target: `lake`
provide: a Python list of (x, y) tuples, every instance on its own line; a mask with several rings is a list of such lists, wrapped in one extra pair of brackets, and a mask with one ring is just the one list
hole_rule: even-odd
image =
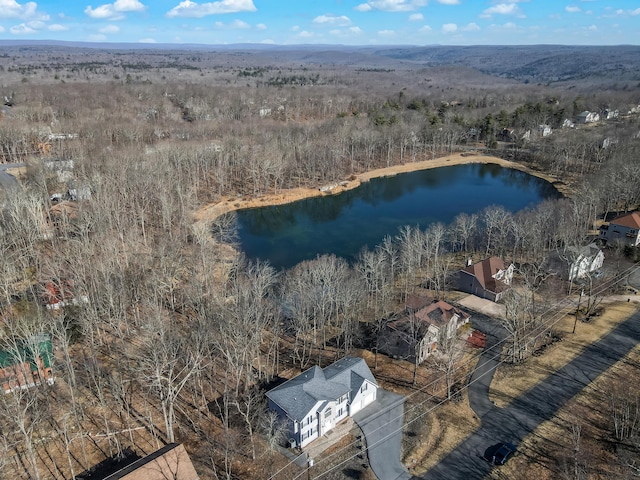
[(434, 222), (451, 223), (459, 213), (476, 213), (491, 205), (499, 205), (513, 212), (535, 205), (547, 198), (557, 198), (561, 196), (553, 186), (546, 181), (520, 171), (493, 164), (470, 164), (437, 168), (373, 179), (357, 188), (339, 194), (311, 198), (284, 205), (241, 210), (237, 212), (240, 248), (248, 258), (268, 260), (276, 269), (289, 268), (304, 260), (312, 259), (319, 255), (334, 254), (352, 261), (365, 246), (372, 249), (387, 235), (396, 235), (400, 227), (407, 225), (425, 227)]

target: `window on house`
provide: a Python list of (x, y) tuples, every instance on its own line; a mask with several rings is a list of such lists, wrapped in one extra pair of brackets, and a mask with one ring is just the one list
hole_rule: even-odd
[(330, 408), (328, 408), (325, 412), (324, 417), (325, 419), (330, 418), (332, 413), (332, 409)]
[(367, 390), (368, 388), (368, 384), (366, 383), (364, 383), (361, 388), (361, 392), (363, 392)]

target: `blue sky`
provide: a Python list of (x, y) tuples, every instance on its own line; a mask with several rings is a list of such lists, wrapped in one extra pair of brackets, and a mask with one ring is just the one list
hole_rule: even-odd
[(593, 45), (640, 44), (640, 0), (310, 0), (219, 0), (215, 1), (169, 0), (115, 0), (108, 4), (101, 0), (44, 0), (38, 1), (0, 0), (0, 39), (47, 39), (77, 41), (120, 42), (228, 44), (237, 43), (386, 45), (391, 44), (412, 44), (416, 45), (533, 44), (545, 43)]

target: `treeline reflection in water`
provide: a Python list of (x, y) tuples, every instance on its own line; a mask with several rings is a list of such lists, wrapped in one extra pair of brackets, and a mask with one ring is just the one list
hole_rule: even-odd
[(545, 199), (561, 197), (556, 189), (546, 181), (523, 172), (493, 164), (469, 164), (418, 171), (389, 177), (377, 178), (363, 184), (358, 188), (335, 195), (316, 197), (288, 204), (237, 211), (239, 245), (247, 257), (267, 260), (276, 268), (289, 268), (304, 260), (325, 254), (334, 254), (352, 261), (364, 247), (373, 248), (387, 235), (395, 235), (403, 225), (426, 227), (433, 222), (448, 224), (460, 213), (475, 214), (492, 205), (499, 205), (512, 212), (535, 205)]

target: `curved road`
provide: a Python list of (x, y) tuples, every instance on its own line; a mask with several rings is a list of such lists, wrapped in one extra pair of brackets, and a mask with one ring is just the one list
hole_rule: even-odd
[[(422, 476), (413, 478), (422, 480), (483, 479), (493, 467), (482, 458), (487, 448), (501, 441), (506, 441), (517, 445), (543, 422), (552, 418), (565, 403), (581, 391), (591, 382), (624, 356), (640, 342), (640, 311), (630, 317), (601, 339), (585, 349), (583, 353), (552, 374), (536, 386), (516, 399), (505, 408), (490, 407), (481, 417), (481, 426), (438, 464)], [(481, 409), (487, 406), (481, 401)]]
[(23, 163), (14, 163), (12, 164), (0, 164), (0, 188), (7, 190), (10, 188), (18, 186), (19, 184), (16, 178), (12, 175), (6, 172), (7, 169), (12, 168), (24, 167), (27, 164)]
[(471, 320), (472, 326), (486, 334), (486, 346), (471, 376), (468, 389), (468, 394), (470, 406), (478, 417), (482, 418), (495, 407), (489, 398), (489, 392), (492, 379), (496, 368), (500, 361), (503, 348), (503, 341), (507, 336), (507, 331), (500, 325), (498, 321), (477, 313), (474, 313)]

